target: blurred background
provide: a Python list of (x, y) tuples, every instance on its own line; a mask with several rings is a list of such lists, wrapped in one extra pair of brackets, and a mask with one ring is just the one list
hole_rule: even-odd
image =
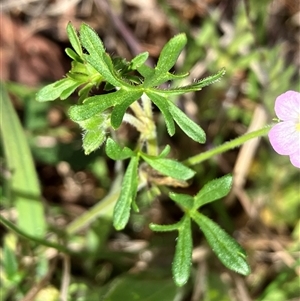
[[(81, 146), (82, 134), (78, 126), (68, 119), (67, 112), (70, 105), (76, 103), (76, 94), (64, 101), (38, 103), (35, 99), (36, 92), (45, 85), (61, 78), (70, 70), (71, 60), (63, 50), (70, 46), (65, 29), (69, 21), (78, 29), (82, 21), (94, 28), (104, 43), (108, 53), (130, 59), (142, 51), (148, 51), (150, 55), (149, 63), (154, 65), (164, 44), (177, 33), (185, 32), (189, 41), (176, 66), (176, 72), (190, 71), (189, 78), (174, 85), (182, 85), (212, 74), (225, 67), (226, 74), (221, 81), (196, 93), (190, 93), (179, 99), (174, 99), (182, 110), (208, 133), (206, 145), (200, 145), (192, 141), (178, 129), (172, 139), (168, 136), (162, 118), (154, 107), (161, 149), (168, 143), (172, 148), (172, 157), (184, 160), (241, 135), (269, 124), (275, 116), (274, 103), (277, 96), (288, 90), (300, 91), (300, 5), (298, 0), (181, 0), (109, 0), (1, 0), (0, 28), (0, 78), (21, 123), (28, 141), (41, 188), (48, 232), (43, 238), (50, 240), (54, 238), (73, 252), (68, 254), (28, 241), (0, 224), (1, 249), (0, 256), (2, 301), (106, 300), (221, 301), (234, 300), (293, 301), (300, 300), (299, 223), (300, 201), (299, 171), (290, 164), (288, 157), (280, 156), (273, 151), (266, 137), (192, 167), (198, 172), (189, 188), (174, 191), (194, 194), (208, 181), (228, 173), (234, 173), (234, 188), (229, 196), (204, 207), (203, 212), (218, 223), (245, 248), (252, 271), (246, 278), (225, 269), (211, 250), (198, 228), (194, 227), (194, 242), (192, 274), (189, 282), (182, 288), (175, 288), (171, 274), (171, 264), (174, 253), (176, 233), (152, 233), (148, 227), (149, 222), (168, 224), (178, 221), (183, 213), (168, 197), (168, 188), (151, 185), (139, 192), (137, 201), (141, 213), (133, 213), (125, 231), (118, 232), (113, 229), (111, 219), (111, 202), (106, 198), (113, 185), (119, 185), (118, 174), (123, 167), (107, 158), (102, 148), (86, 157)], [(1, 171), (1, 215), (14, 223), (21, 215), (7, 192), (8, 172), (2, 138), (0, 155)], [(117, 132), (119, 139), (126, 145), (134, 146), (139, 134), (128, 125), (123, 125)], [(29, 209), (28, 219), (37, 219), (34, 211)]]

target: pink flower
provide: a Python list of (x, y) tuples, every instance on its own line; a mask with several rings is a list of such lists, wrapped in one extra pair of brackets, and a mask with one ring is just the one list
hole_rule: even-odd
[(276, 98), (275, 105), (275, 112), (277, 117), (282, 121), (272, 127), (268, 134), (270, 142), (272, 146), (277, 153), (281, 155), (288, 155), (292, 164), (296, 167), (300, 168), (300, 93), (293, 91), (287, 91)]

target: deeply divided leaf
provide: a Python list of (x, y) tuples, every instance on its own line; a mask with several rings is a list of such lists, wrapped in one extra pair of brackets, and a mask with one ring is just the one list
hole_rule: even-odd
[(113, 128), (116, 129), (121, 125), (124, 115), (129, 106), (135, 101), (139, 99), (143, 93), (142, 91), (136, 91), (132, 90), (134, 91), (124, 91), (123, 95), (122, 100), (118, 101), (118, 103), (114, 108), (112, 112), (111, 119), (111, 123)]
[(69, 78), (64, 78), (62, 79), (57, 81), (51, 84), (47, 85), (37, 92), (36, 96), (36, 100), (40, 102), (49, 101), (50, 101), (54, 100), (58, 98), (63, 94), (65, 90), (70, 89), (68, 94), (70, 95), (70, 94), (81, 84)]
[(232, 186), (232, 176), (230, 175), (226, 175), (222, 177), (211, 181), (206, 184), (198, 193), (194, 198), (195, 199), (195, 203), (194, 207), (197, 209), (205, 204), (212, 202), (221, 198), (227, 195), (229, 192)]
[(139, 157), (135, 156), (131, 158), (131, 159), (124, 176), (121, 189), (120, 195), (114, 208), (113, 223), (114, 227), (118, 230), (122, 230), (126, 225), (129, 219), (131, 207), (131, 205), (136, 196), (138, 183), (138, 165)]
[(178, 236), (176, 244), (175, 254), (174, 259), (172, 265), (172, 269), (174, 280), (176, 285), (180, 286), (184, 285), (187, 281), (190, 275), (191, 266), (192, 252), (192, 242), (191, 229), (190, 218), (186, 214), (183, 219), (178, 230)]
[(250, 272), (250, 268), (246, 260), (246, 256), (245, 252), (237, 242), (232, 238), (222, 229), (215, 223), (211, 220), (205, 216), (196, 211), (191, 216), (198, 225), (203, 232), (209, 244), (220, 260), (226, 267), (234, 271), (243, 275), (248, 275)]

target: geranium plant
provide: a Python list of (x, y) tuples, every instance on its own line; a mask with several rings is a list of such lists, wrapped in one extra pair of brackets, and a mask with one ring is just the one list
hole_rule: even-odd
[[(105, 149), (107, 156), (114, 160), (128, 160), (129, 163), (123, 177), (122, 186), (114, 207), (113, 224), (116, 230), (122, 230), (128, 222), (132, 210), (139, 211), (137, 200), (138, 187), (143, 187), (147, 178), (147, 173), (142, 178), (139, 169), (145, 164), (166, 180), (163, 184), (186, 187), (189, 181), (196, 173), (191, 167), (219, 153), (240, 145), (250, 139), (266, 134), (269, 130), (270, 126), (255, 132), (247, 134), (209, 151), (188, 159), (183, 163), (169, 157), (170, 146), (166, 145), (160, 152), (162, 146), (158, 145), (156, 125), (153, 118), (152, 101), (163, 115), (168, 134), (173, 137), (176, 123), (188, 137), (199, 143), (205, 143), (206, 137), (204, 130), (175, 105), (171, 98), (192, 91), (197, 91), (219, 80), (225, 73), (224, 68), (215, 74), (185, 86), (163, 88), (167, 82), (188, 77), (187, 73), (175, 74), (171, 71), (187, 41), (185, 34), (178, 34), (165, 45), (154, 69), (147, 65), (148, 52), (141, 53), (130, 61), (120, 58), (111, 57), (105, 50), (103, 43), (94, 30), (86, 24), (82, 24), (78, 33), (70, 23), (66, 29), (73, 49), (67, 48), (66, 52), (72, 60), (72, 68), (64, 78), (41, 89), (37, 95), (37, 100), (41, 102), (67, 98), (76, 91), (78, 92), (78, 104), (71, 106), (69, 110), (69, 117), (83, 129), (83, 147), (85, 154), (89, 154), (105, 143)], [(150, 224), (152, 231), (177, 231), (178, 236), (172, 270), (175, 282), (178, 286), (184, 285), (189, 278), (191, 265), (192, 245), (191, 223), (195, 222), (203, 233), (214, 252), (226, 267), (243, 275), (248, 275), (250, 271), (245, 252), (240, 245), (214, 222), (201, 212), (201, 207), (227, 195), (232, 187), (232, 175), (226, 175), (204, 185), (196, 195), (170, 193), (169, 196), (185, 213), (180, 221), (172, 225), (164, 225)], [(131, 124), (140, 133), (135, 148), (120, 145), (116, 135), (108, 135), (113, 131), (117, 130), (123, 122)], [(103, 83), (105, 94), (90, 96), (90, 90)], [(278, 114), (278, 118), (286, 118)], [(292, 156), (290, 152), (285, 154)]]

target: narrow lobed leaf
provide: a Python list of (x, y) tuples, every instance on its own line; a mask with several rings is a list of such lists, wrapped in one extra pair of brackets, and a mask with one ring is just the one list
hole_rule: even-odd
[(225, 196), (230, 192), (232, 185), (232, 176), (229, 174), (219, 178), (211, 181), (206, 184), (198, 193), (194, 198), (195, 202), (194, 207), (196, 210), (205, 204), (212, 202), (221, 198)]
[(103, 44), (96, 32), (90, 27), (86, 24), (82, 24), (80, 28), (80, 37), (82, 44), (89, 53), (91, 55), (83, 55), (84, 59), (96, 69), (105, 80), (116, 87), (121, 87), (122, 83), (113, 71), (114, 69), (112, 62), (109, 56), (105, 53), (105, 49)]
[(130, 66), (132, 70), (136, 70), (136, 69), (144, 64), (148, 58), (149, 54), (148, 52), (144, 52), (139, 54), (131, 60), (130, 65)]
[(179, 87), (171, 88), (162, 90), (158, 90), (159, 92), (160, 93), (167, 96), (172, 95), (181, 95), (185, 93), (199, 91), (204, 87), (219, 81), (221, 78), (226, 72), (224, 68), (217, 73), (216, 74), (200, 80), (190, 85)]
[(161, 52), (155, 69), (156, 71), (156, 75), (159, 76), (159, 73), (165, 73), (169, 71), (175, 64), (182, 50), (186, 44), (187, 42), (186, 34), (182, 33), (175, 36), (166, 43)]
[(82, 61), (78, 54), (70, 48), (66, 48), (65, 51), (68, 56), (75, 61), (82, 62)]
[(82, 57), (83, 51), (82, 53), (82, 49), (79, 38), (77, 34), (76, 30), (73, 25), (72, 25), (70, 21), (67, 26), (67, 31), (68, 37), (73, 48), (79, 56), (80, 57)]
[(171, 147), (168, 145), (165, 146), (165, 147), (158, 156), (160, 158), (164, 158), (170, 153)]
[(137, 155), (131, 158), (131, 159), (124, 176), (121, 189), (120, 195), (118, 199), (114, 209), (113, 220), (113, 224), (116, 230), (121, 230), (125, 227), (128, 222), (130, 214), (131, 206), (133, 200), (136, 196), (138, 183), (138, 163), (139, 159)]
[(141, 154), (141, 155), (146, 162), (154, 169), (160, 172), (161, 174), (169, 176), (175, 179), (182, 180), (187, 180), (191, 178), (195, 175), (195, 172), (181, 163), (177, 161), (170, 159), (154, 157), (149, 156), (145, 154)]
[(82, 105), (77, 105), (71, 106), (68, 113), (71, 119), (76, 122), (84, 120), (90, 118), (95, 115), (98, 114), (122, 101), (127, 92), (120, 90), (115, 92), (106, 94), (93, 96), (86, 99)]
[(239, 244), (214, 222), (205, 216), (196, 211), (195, 210), (191, 216), (194, 221), (198, 224), (200, 228), (203, 232), (209, 244), (220, 260), (226, 267), (234, 271), (243, 275), (248, 275), (250, 272), (250, 268), (246, 260), (246, 256), (245, 252)]
[(175, 134), (175, 126), (172, 115), (171, 115), (169, 111), (169, 107), (168, 103), (170, 100), (157, 93), (151, 91), (147, 91), (146, 94), (153, 102), (159, 109), (161, 112), (163, 114), (167, 129), (169, 135), (172, 136)]
[(169, 111), (177, 124), (183, 131), (188, 136), (195, 141), (201, 143), (205, 143), (206, 139), (206, 135), (202, 128), (197, 124), (193, 121), (175, 105), (171, 102), (169, 102)]
[(192, 243), (191, 227), (190, 216), (185, 215), (182, 220), (180, 225), (176, 246), (174, 259), (172, 265), (172, 270), (175, 283), (178, 286), (183, 286), (187, 281), (190, 275), (192, 258), (192, 247), (193, 241)]
[(77, 85), (79, 86), (80, 84), (72, 79), (71, 79), (67, 77), (57, 81), (51, 84), (47, 85), (37, 92), (36, 96), (36, 100), (40, 102), (51, 101), (52, 101), (60, 97), (63, 92), (67, 89), (71, 87), (73, 87)]
[(192, 196), (185, 194), (179, 194), (172, 192), (170, 192), (169, 195), (170, 198), (180, 206), (184, 208), (183, 209), (187, 210), (191, 210), (193, 208), (194, 204), (194, 199)]
[(152, 231), (161, 232), (167, 232), (171, 231), (178, 230), (178, 229), (180, 225), (180, 223), (177, 223), (169, 225), (160, 225), (152, 223), (148, 225), (150, 226), (149, 227)]
[(114, 107), (114, 108), (112, 112), (111, 119), (111, 124), (114, 129), (117, 129), (121, 124), (125, 113), (128, 108), (133, 102), (138, 100), (144, 92), (137, 90), (133, 90), (131, 91), (124, 91), (122, 100), (117, 102), (119, 103)]

